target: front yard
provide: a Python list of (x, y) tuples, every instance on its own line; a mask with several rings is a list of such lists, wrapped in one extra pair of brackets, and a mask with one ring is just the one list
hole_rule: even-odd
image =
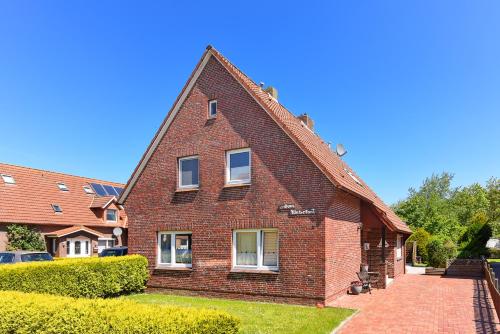
[(253, 302), (208, 298), (183, 296), (160, 294), (137, 294), (124, 297), (123, 298), (146, 304), (159, 304), (210, 309), (223, 310), (237, 317), (241, 320), (241, 332), (246, 334), (253, 333), (285, 333), (289, 334), (298, 333), (318, 334), (329, 333), (355, 311), (349, 309), (335, 308), (321, 308), (302, 306)]

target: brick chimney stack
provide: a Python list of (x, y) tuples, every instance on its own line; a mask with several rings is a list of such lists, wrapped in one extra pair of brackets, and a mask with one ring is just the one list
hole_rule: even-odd
[(297, 117), (299, 119), (311, 130), (315, 129), (314, 128), (314, 122), (312, 118), (311, 119), (307, 113), (305, 113)]

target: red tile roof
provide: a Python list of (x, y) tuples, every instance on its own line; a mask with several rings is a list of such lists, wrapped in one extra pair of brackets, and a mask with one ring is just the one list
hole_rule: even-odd
[(97, 208), (104, 209), (111, 203), (116, 201), (116, 197), (114, 196), (108, 196), (100, 197), (94, 196), (93, 202), (91, 203), (90, 208)]
[[(90, 205), (95, 202), (102, 202), (104, 198), (109, 202), (110, 197), (100, 198), (94, 194), (86, 194), (82, 186), (87, 186), (91, 183), (97, 183), (119, 187), (123, 187), (123, 184), (104, 181), (54, 172), (0, 163), (0, 174), (11, 175), (15, 180), (15, 184), (6, 184), (0, 177), (0, 223), (50, 224), (55, 225), (75, 225), (121, 227), (126, 226), (127, 218), (125, 212), (120, 209), (120, 220), (116, 223), (104, 222), (103, 218), (98, 217)], [(68, 187), (69, 191), (61, 191), (57, 185), (61, 181)], [(61, 207), (63, 213), (55, 213), (51, 205), (56, 204)]]
[[(381, 214), (394, 229), (403, 232), (412, 233), (409, 228), (375, 193), (344, 161), (340, 159), (320, 137), (309, 129), (306, 125), (260, 87), (215, 49), (209, 46), (209, 50), (229, 71), (261, 105), (270, 115), (296, 143), (331, 180), (335, 184), (344, 189), (361, 197), (375, 206)], [(350, 175), (346, 172), (351, 172), (354, 177), (359, 181), (359, 185)]]
[(88, 233), (99, 237), (103, 237), (104, 235), (103, 234), (99, 232), (84, 226), (78, 225), (77, 225), (69, 227), (49, 233), (46, 234), (46, 236), (51, 237), (59, 237), (57, 238), (64, 236), (77, 232), (83, 231)]

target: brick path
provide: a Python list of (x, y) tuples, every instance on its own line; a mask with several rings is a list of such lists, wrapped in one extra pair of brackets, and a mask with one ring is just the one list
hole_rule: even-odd
[(374, 290), (373, 295), (365, 294), (357, 296), (347, 295), (329, 305), (359, 309), (361, 311), (341, 328), (339, 333), (344, 334), (355, 333), (359, 334), (380, 333), (486, 333), (499, 333), (500, 326), (485, 281), (481, 279), (440, 277), (441, 276), (405, 275), (396, 279), (392, 285), (386, 290)]

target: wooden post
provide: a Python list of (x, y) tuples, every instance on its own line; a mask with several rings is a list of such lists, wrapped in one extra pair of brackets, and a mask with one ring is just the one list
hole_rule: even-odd
[(413, 241), (412, 250), (412, 264), (418, 263), (417, 262), (417, 242), (415, 241)]
[(493, 282), (494, 282), (494, 285), (497, 290), (499, 290), (499, 281), (497, 277)]
[(386, 233), (386, 229), (385, 225), (383, 225), (382, 230), (382, 236), (381, 240), (382, 242), (382, 255), (381, 253), (382, 262), (385, 263), (386, 258), (385, 249)]

